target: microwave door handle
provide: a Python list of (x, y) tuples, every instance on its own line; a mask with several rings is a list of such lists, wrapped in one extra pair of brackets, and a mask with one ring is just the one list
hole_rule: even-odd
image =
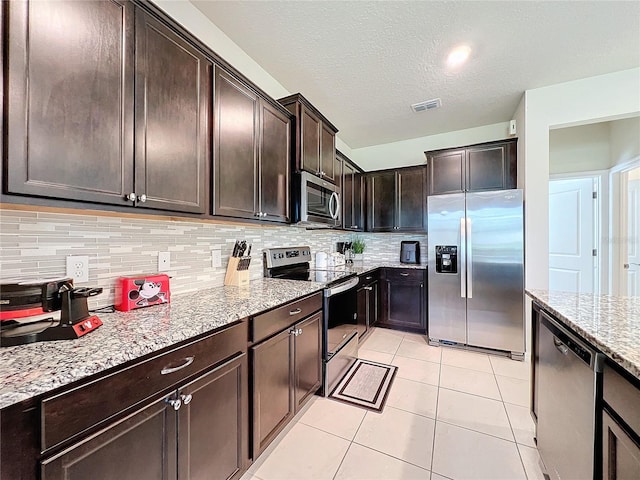
[(333, 195), (335, 195), (335, 204), (336, 206), (334, 220), (336, 220), (339, 218), (340, 208), (340, 203), (339, 196), (337, 192), (334, 192)]
[[(333, 203), (335, 199), (337, 199), (337, 193), (333, 191), (330, 197), (328, 205), (329, 209), (330, 217), (334, 220), (338, 219), (337, 218), (337, 211), (334, 212), (333, 207)], [(336, 202), (337, 205), (337, 200)]]

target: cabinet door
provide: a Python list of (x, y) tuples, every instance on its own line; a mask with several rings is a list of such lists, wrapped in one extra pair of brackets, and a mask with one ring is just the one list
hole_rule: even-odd
[(379, 318), (379, 283), (376, 281), (368, 286), (372, 288), (367, 293), (367, 310), (368, 326), (374, 326), (378, 322)]
[(382, 306), (384, 313), (380, 323), (386, 326), (410, 330), (425, 334), (426, 328), (425, 303), (425, 292), (423, 276), (423, 271), (419, 270), (414, 272), (397, 269), (386, 269), (382, 281)]
[(8, 192), (74, 200), (119, 204), (126, 204), (126, 196), (133, 191), (133, 143), (134, 35), (134, 11), (132, 3), (116, 0), (81, 2), (71, 0), (51, 2), (6, 2), (7, 37), (6, 50), (8, 60), (6, 110), (7, 157), (6, 186)]
[(391, 171), (388, 171), (379, 173), (368, 175), (368, 188), (367, 192), (369, 209), (368, 216), (367, 231), (378, 232), (393, 231), (395, 226), (395, 205), (396, 191), (395, 172)]
[(343, 229), (354, 229), (355, 224), (353, 207), (354, 207), (354, 180), (355, 169), (350, 164), (343, 160), (342, 165), (343, 174), (342, 177), (342, 213)]
[(433, 195), (460, 192), (464, 191), (465, 165), (465, 150), (461, 150), (447, 151), (428, 155), (427, 162), (428, 166), (429, 190), (429, 195)]
[(211, 63), (196, 49), (163, 24), (138, 9), (136, 13), (136, 89), (135, 104), (136, 126), (136, 172), (135, 191), (138, 198), (136, 205), (144, 207), (199, 213), (204, 213), (206, 207), (207, 165), (209, 158), (209, 112), (211, 100)]
[(427, 231), (426, 186), (426, 169), (422, 167), (411, 169), (402, 169), (398, 171), (397, 192), (398, 199), (397, 210), (397, 230), (402, 231)]
[(216, 66), (215, 71), (214, 160), (214, 196), (213, 214), (245, 218), (255, 218), (259, 207), (257, 199), (258, 171), (257, 133), (258, 121), (258, 98), (237, 80)]
[(248, 457), (248, 406), (247, 389), (248, 385), (247, 354), (243, 353), (202, 376), (179, 390), (183, 403), (178, 412), (178, 479), (187, 480), (227, 480), (243, 470)]
[(41, 480), (114, 480), (167, 480), (176, 478), (176, 458), (177, 446), (176, 415), (174, 409), (166, 404), (164, 398), (76, 444), (57, 455), (41, 462)]
[(295, 337), (294, 346), (294, 385), (295, 407), (296, 411), (319, 389), (322, 383), (322, 313), (320, 312), (294, 326), (298, 333)]
[(290, 334), (288, 329), (252, 348), (253, 389), (253, 458), (256, 458), (282, 429), (294, 414), (294, 407), (291, 393), (290, 342)]
[(508, 187), (506, 181), (508, 166), (507, 150), (505, 144), (499, 145), (472, 147), (467, 150), (466, 157), (466, 186), (467, 191), (492, 190), (500, 190)]
[(368, 297), (369, 297), (367, 288), (366, 286), (358, 289), (356, 293), (357, 299), (357, 329), (359, 338), (361, 338), (365, 335), (367, 330), (368, 312)]
[(640, 447), (626, 431), (604, 410), (602, 413), (602, 428), (603, 436), (602, 440), (603, 466), (602, 478), (605, 480), (615, 480), (636, 479), (640, 478)]
[(291, 169), (290, 160), (291, 119), (267, 103), (261, 101), (261, 130), (259, 154), (260, 176), (259, 190), (260, 194), (260, 212), (266, 214), (265, 219), (274, 221), (285, 222), (290, 221), (290, 173)]
[(335, 142), (335, 133), (323, 124), (321, 129), (320, 148), (320, 171), (323, 179), (336, 183), (339, 179), (339, 175), (340, 173), (336, 165)]
[(300, 162), (300, 169), (307, 171), (316, 175), (320, 173), (320, 148), (322, 124), (320, 120), (311, 112), (301, 105), (300, 126), (301, 155)]

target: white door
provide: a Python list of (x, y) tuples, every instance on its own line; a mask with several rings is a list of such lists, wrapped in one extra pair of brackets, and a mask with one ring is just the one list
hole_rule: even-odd
[(591, 178), (561, 179), (550, 180), (549, 195), (549, 289), (555, 290), (584, 293), (592, 293), (596, 290), (595, 277), (596, 262), (593, 253), (595, 246), (595, 201), (593, 197), (595, 179)]
[(625, 263), (627, 290), (627, 295), (632, 296), (640, 296), (640, 167), (628, 172), (627, 193), (627, 222), (626, 227), (627, 249), (627, 259)]

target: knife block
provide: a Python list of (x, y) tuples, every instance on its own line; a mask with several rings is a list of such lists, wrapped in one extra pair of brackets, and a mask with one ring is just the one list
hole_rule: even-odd
[(224, 281), (224, 286), (245, 286), (249, 284), (249, 273), (248, 268), (252, 257), (230, 257)]

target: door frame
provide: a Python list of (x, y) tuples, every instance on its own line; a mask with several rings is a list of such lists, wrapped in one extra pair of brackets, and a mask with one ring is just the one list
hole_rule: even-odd
[(549, 182), (556, 180), (565, 180), (589, 178), (593, 180), (593, 184), (594, 190), (597, 194), (595, 201), (593, 224), (594, 228), (593, 235), (593, 245), (597, 252), (596, 258), (594, 264), (593, 280), (594, 282), (593, 294), (609, 293), (609, 281), (608, 277), (609, 259), (610, 254), (608, 241), (603, 241), (603, 235), (607, 234), (605, 226), (609, 224), (609, 170), (593, 170), (591, 171), (576, 172), (553, 174), (549, 175)]
[(621, 267), (627, 255), (627, 247), (626, 243), (621, 241), (627, 230), (627, 194), (626, 189), (621, 188), (622, 181), (625, 181), (629, 171), (634, 169), (640, 167), (640, 155), (630, 160), (614, 166), (609, 171), (610, 193), (609, 197), (610, 208), (609, 237), (611, 245), (610, 254), (610, 259), (611, 271), (609, 276), (610, 280), (610, 292), (615, 295), (626, 295), (626, 271)]

